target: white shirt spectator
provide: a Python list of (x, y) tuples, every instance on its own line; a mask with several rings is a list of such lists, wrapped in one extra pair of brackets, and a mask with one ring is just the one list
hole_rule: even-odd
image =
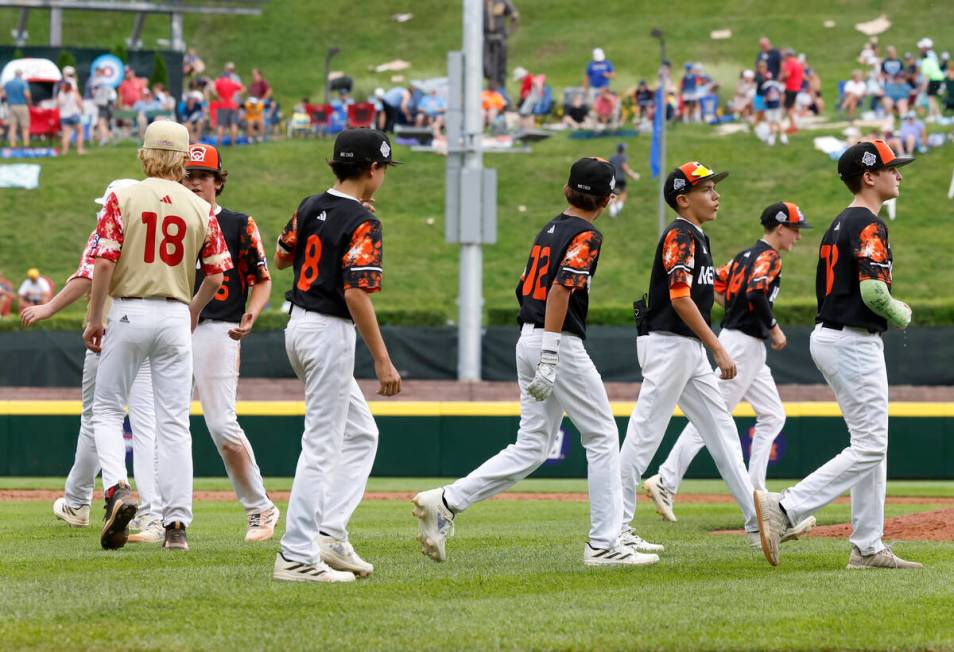
[(41, 303), (47, 296), (51, 290), (49, 283), (42, 277), (39, 277), (35, 280), (27, 279), (23, 281), (18, 291), (18, 295), (25, 298), (34, 303)]
[(863, 80), (852, 80), (847, 81), (844, 86), (844, 93), (854, 95), (858, 97), (864, 97), (867, 92), (867, 83)]

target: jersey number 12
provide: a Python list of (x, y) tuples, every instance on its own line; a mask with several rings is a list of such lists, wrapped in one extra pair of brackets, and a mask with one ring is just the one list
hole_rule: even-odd
[(548, 268), (550, 260), (551, 247), (542, 247), (536, 244), (531, 251), (531, 260), (529, 264), (522, 288), (522, 296), (529, 296), (532, 292), (532, 298), (538, 300), (546, 300), (547, 294), (547, 289), (542, 282)]

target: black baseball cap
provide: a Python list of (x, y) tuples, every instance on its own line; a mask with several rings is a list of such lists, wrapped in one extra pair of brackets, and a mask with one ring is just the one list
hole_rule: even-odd
[(875, 140), (856, 143), (845, 150), (838, 161), (838, 175), (844, 181), (861, 175), (867, 171), (873, 172), (883, 169), (899, 167), (906, 165), (914, 161), (913, 157), (897, 157), (884, 140)]
[(775, 226), (780, 224), (794, 228), (813, 228), (807, 222), (805, 217), (800, 208), (795, 204), (791, 202), (776, 202), (765, 208), (760, 217), (760, 221), (763, 226)]
[(664, 197), (668, 205), (675, 210), (676, 206), (676, 199), (679, 195), (688, 193), (701, 182), (711, 180), (716, 184), (728, 176), (728, 172), (717, 173), (698, 161), (690, 161), (679, 166), (671, 171), (667, 177), (664, 188)]
[(614, 166), (606, 160), (596, 157), (586, 157), (578, 160), (571, 166), (569, 178), (567, 185), (570, 189), (581, 193), (604, 197), (615, 192), (616, 175)]
[(354, 128), (341, 131), (335, 139), (332, 162), (367, 162), (391, 165), (400, 163), (392, 159), (392, 147), (387, 135), (378, 130), (367, 128)]

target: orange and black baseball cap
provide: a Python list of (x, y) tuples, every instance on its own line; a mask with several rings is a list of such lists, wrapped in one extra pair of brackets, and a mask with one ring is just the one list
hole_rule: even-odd
[(914, 161), (913, 157), (897, 157), (884, 140), (875, 140), (856, 143), (845, 150), (838, 162), (838, 174), (843, 181), (862, 175), (866, 171), (874, 172), (883, 169), (899, 167), (906, 165)]
[(214, 146), (202, 144), (193, 144), (189, 146), (189, 156), (185, 166), (187, 172), (192, 171), (204, 171), (216, 173), (222, 173), (222, 160), (217, 150)]
[(776, 202), (765, 208), (761, 215), (760, 220), (761, 224), (767, 227), (781, 224), (789, 227), (801, 229), (813, 227), (807, 221), (799, 206), (790, 202)]
[(676, 199), (679, 195), (686, 194), (703, 181), (711, 180), (716, 184), (728, 176), (729, 172), (716, 172), (697, 161), (690, 161), (679, 166), (672, 170), (667, 177), (664, 188), (664, 197), (668, 205), (675, 210), (676, 206)]

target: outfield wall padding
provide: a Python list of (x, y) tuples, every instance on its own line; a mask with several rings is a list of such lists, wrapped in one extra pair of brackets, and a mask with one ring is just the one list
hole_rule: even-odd
[[(0, 333), (0, 386), (80, 386), (84, 352), (80, 332), (31, 330)], [(954, 367), (951, 363), (954, 327), (925, 327), (886, 333), (885, 351), (889, 383), (908, 385), (954, 385)], [(454, 380), (457, 373), (457, 330), (449, 327), (383, 326), (382, 330), (394, 363), (405, 379), (430, 380)], [(586, 347), (604, 380), (610, 382), (633, 382), (641, 380), (635, 352), (634, 328), (614, 326), (596, 326), (589, 329)], [(242, 342), (241, 373), (244, 377), (287, 378), (294, 376), (287, 359), (282, 331), (254, 332)], [(810, 327), (788, 327), (788, 348), (779, 352), (768, 350), (768, 361), (779, 384), (812, 384), (825, 382), (811, 360), (809, 349)], [(483, 380), (516, 381), (514, 347), (519, 334), (517, 327), (496, 326), (485, 329), (482, 345)], [(374, 378), (372, 359), (359, 338), (356, 356), (355, 375), (359, 378)]]
[[(372, 474), (379, 476), (463, 476), (515, 439), (519, 416), (464, 416), (442, 415), (438, 416), (377, 416), (381, 437)], [(0, 414), (0, 476), (65, 476), (72, 464), (79, 422), (78, 415), (32, 415)], [(891, 417), (888, 474), (891, 479), (954, 479), (954, 418), (946, 417)], [(802, 478), (847, 446), (848, 437), (843, 420), (836, 416), (817, 417), (789, 417), (775, 445), (768, 473), (770, 478)], [(253, 446), (264, 476), (292, 477), (300, 449), (303, 416), (243, 416), (239, 419)], [(576, 428), (565, 419), (560, 443), (533, 477), (586, 477), (585, 455)], [(202, 416), (192, 416), (194, 472), (196, 476), (225, 476), (224, 468), (208, 434)], [(664, 440), (646, 475), (654, 473), (687, 421), (678, 415), (671, 421)], [(708, 478), (719, 477), (708, 453), (704, 449), (689, 469), (689, 477)], [(754, 417), (735, 417), (747, 460)], [(621, 438), (626, 430), (627, 418), (619, 415), (616, 419)]]

